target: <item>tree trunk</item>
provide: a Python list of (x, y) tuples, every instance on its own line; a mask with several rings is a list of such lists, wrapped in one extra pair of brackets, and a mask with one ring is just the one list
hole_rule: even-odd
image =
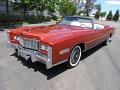
[(90, 10), (89, 12), (90, 4), (90, 0), (87, 0), (86, 3), (85, 7), (86, 9), (85, 14), (86, 12), (86, 16), (90, 16), (89, 15)]
[(38, 19), (38, 15), (37, 17), (38, 13), (37, 15), (37, 9), (35, 7), (34, 12), (36, 22)]
[(23, 8), (24, 20), (26, 20), (26, 7), (23, 7)]
[(9, 17), (9, 2), (10, 1), (6, 0), (6, 12)]
[(86, 16), (89, 16), (89, 9), (87, 9), (86, 12)]

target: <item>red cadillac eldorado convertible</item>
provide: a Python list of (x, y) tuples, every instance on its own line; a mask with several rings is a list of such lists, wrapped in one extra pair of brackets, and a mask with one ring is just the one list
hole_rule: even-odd
[(44, 26), (25, 26), (18, 28), (9, 30), (8, 33), (9, 41), (8, 41), (10, 45), (14, 48), (18, 56), (25, 58), (25, 60), (30, 60), (33, 62), (37, 61), (42, 63), (46, 65), (46, 69), (52, 68), (54, 66), (62, 63), (65, 62), (69, 69), (70, 68), (75, 67), (79, 62), (80, 61), (82, 52), (83, 52), (103, 42), (107, 45), (110, 43), (111, 39), (111, 38), (114, 34), (115, 30), (113, 27), (101, 25), (102, 24), (95, 24), (93, 20), (93, 19), (85, 17), (73, 16), (66, 16), (58, 23), (54, 25)]

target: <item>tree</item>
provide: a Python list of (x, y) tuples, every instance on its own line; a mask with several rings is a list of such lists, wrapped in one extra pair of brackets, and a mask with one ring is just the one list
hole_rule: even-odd
[(109, 11), (108, 16), (107, 14), (106, 20), (110, 20), (108, 21), (112, 20), (113, 17), (112, 12), (113, 11)]
[(47, 9), (47, 2), (50, 0), (30, 0), (30, 9), (38, 9), (36, 10), (41, 11), (41, 15), (43, 11)]
[(74, 3), (70, 0), (59, 0), (58, 6), (58, 10), (59, 12), (62, 16), (69, 15), (74, 15), (76, 12), (76, 7)]
[(85, 7), (85, 15), (88, 16), (89, 16), (94, 7), (94, 2), (95, 4), (96, 0), (86, 0)]
[(80, 14), (85, 15), (85, 10), (80, 10), (78, 14), (78, 15), (82, 15)]
[(99, 19), (99, 18), (101, 15), (101, 10), (102, 8), (100, 3), (95, 5), (95, 9), (97, 10), (95, 14), (95, 19)]
[(106, 16), (106, 12), (101, 12), (100, 15), (100, 17), (105, 17)]
[(48, 12), (52, 17), (54, 12), (55, 14), (55, 12), (57, 8), (57, 4), (58, 2), (57, 1), (59, 0), (53, 0), (55, 1), (51, 0), (48, 0), (47, 4), (47, 8)]
[(95, 8), (97, 11), (101, 11), (102, 8), (100, 2), (99, 4), (95, 4)]
[(6, 9), (7, 15), (9, 15), (9, 2), (10, 1), (6, 0), (6, 4), (7, 8)]
[(115, 21), (118, 21), (120, 16), (119, 14), (119, 10), (117, 10), (113, 17), (114, 22)]
[(95, 15), (95, 19), (99, 19), (100, 15), (100, 11), (96, 11)]
[(14, 8), (14, 9), (19, 10), (19, 9), (23, 9), (24, 16), (24, 20), (26, 16), (26, 11), (27, 11), (30, 5), (30, 0), (14, 0), (13, 4)]

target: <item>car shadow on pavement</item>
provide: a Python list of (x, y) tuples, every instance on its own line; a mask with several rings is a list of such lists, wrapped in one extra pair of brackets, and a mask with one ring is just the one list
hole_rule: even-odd
[(4, 29), (0, 27), (0, 31), (4, 31)]
[[(17, 60), (22, 62), (20, 63), (27, 67), (29, 68), (27, 69), (33, 68), (35, 73), (36, 72), (38, 71), (43, 74), (47, 76), (47, 80), (49, 80), (62, 73), (67, 70), (70, 70), (66, 68), (68, 67), (65, 66), (65, 63), (59, 65), (52, 68), (48, 70), (47, 71), (45, 65), (39, 62), (35, 62), (33, 63), (29, 61), (27, 61), (23, 58), (22, 57), (18, 57), (16, 53), (15, 53), (10, 56), (14, 56), (19, 59)], [(104, 45), (102, 44), (99, 45), (87, 51), (82, 54), (81, 60), (83, 60), (94, 53), (98, 50), (102, 48)]]
[(104, 43), (102, 43), (98, 45), (93, 48), (90, 49), (82, 53), (81, 61), (82, 60), (83, 60), (91, 55), (97, 51), (105, 46)]

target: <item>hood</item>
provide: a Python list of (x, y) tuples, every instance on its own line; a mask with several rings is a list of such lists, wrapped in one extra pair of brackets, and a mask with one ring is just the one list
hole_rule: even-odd
[(60, 40), (62, 41), (63, 40), (73, 36), (73, 35), (78, 34), (78, 32), (84, 31), (84, 28), (82, 28), (74, 26), (62, 25), (52, 25), (48, 26), (33, 26), (29, 27), (31, 26), (23, 27), (25, 28), (19, 31), (20, 32), (20, 36), (22, 36), (28, 38), (34, 38), (38, 39), (43, 42), (49, 44), (47, 43), (51, 44), (54, 44), (58, 42)]

